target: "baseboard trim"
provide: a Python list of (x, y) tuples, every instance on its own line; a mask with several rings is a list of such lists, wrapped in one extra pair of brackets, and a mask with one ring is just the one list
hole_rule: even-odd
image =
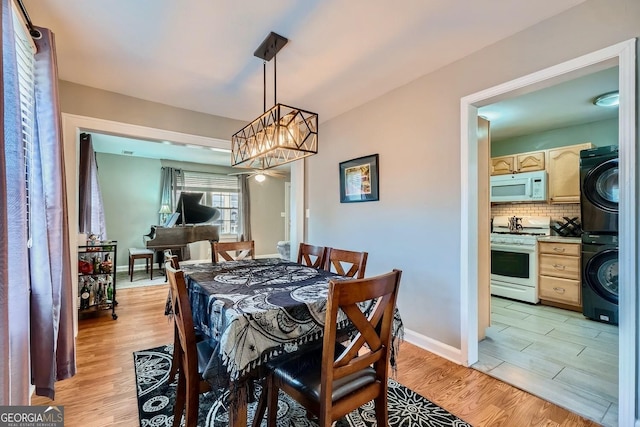
[(457, 364), (461, 365), (462, 355), (461, 349), (458, 349), (418, 333), (409, 329), (405, 329), (404, 336), (405, 341), (453, 362)]

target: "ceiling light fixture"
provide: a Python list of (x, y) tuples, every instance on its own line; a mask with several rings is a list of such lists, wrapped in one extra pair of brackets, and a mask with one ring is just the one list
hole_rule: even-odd
[(264, 174), (260, 173), (258, 175), (257, 173), (254, 177), (255, 180), (260, 183), (260, 182), (264, 182), (266, 180), (266, 176)]
[(605, 107), (617, 107), (619, 104), (619, 91), (614, 91), (612, 92), (606, 93), (599, 96), (594, 99), (593, 104), (598, 106)]
[[(264, 113), (232, 136), (232, 166), (263, 170), (294, 161), (317, 153), (318, 133), (318, 114), (311, 112), (277, 103), (276, 98), (276, 55), (289, 40), (272, 31), (253, 54), (263, 60), (263, 107)], [(266, 110), (266, 63), (274, 58), (274, 106)]]

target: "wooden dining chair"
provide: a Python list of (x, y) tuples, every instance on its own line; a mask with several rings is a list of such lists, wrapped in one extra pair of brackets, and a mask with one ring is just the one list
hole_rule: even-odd
[(359, 252), (333, 248), (328, 248), (326, 254), (324, 270), (332, 271), (340, 275), (359, 279), (364, 277), (365, 273), (368, 254), (367, 252)]
[[(255, 252), (254, 240), (250, 241), (228, 242), (212, 242), (212, 263), (218, 263), (221, 259), (228, 261), (239, 260), (249, 258), (254, 260)], [(231, 252), (236, 252), (235, 257)]]
[[(367, 279), (337, 280), (330, 281), (322, 346), (290, 357), (279, 363), (267, 363), (268, 374), (265, 388), (262, 393), (253, 425), (259, 425), (263, 417), (264, 398), (266, 394), (267, 426), (275, 426), (278, 406), (278, 390), (282, 390), (297, 401), (311, 413), (317, 416), (319, 427), (327, 427), (353, 410), (370, 401), (374, 400), (377, 426), (388, 426), (387, 393), (388, 370), (390, 359), (391, 336), (394, 313), (401, 275), (400, 269), (389, 273)], [(347, 343), (337, 343), (337, 333), (338, 315), (340, 311), (344, 313), (357, 331)], [(366, 316), (357, 304), (366, 301), (373, 301), (373, 308)]]
[[(174, 379), (178, 369), (177, 359), (178, 357), (179, 342), (178, 329), (174, 326), (174, 346), (173, 351), (172, 362), (169, 374), (169, 378), (172, 380)], [(166, 265), (167, 261), (171, 265), (173, 269), (180, 270), (178, 256), (172, 254), (170, 250), (164, 250), (164, 264)], [(172, 298), (171, 287), (169, 290), (169, 300), (173, 299)], [(167, 282), (169, 276), (165, 270), (165, 277)], [(202, 339), (196, 334), (196, 341), (200, 341)], [(173, 303), (171, 300), (170, 302), (172, 305)], [(185, 286), (186, 289), (186, 283)]]
[(316, 246), (304, 243), (301, 242), (299, 246), (297, 261), (299, 265), (300, 264), (306, 265), (310, 267), (317, 268), (324, 268), (325, 259), (327, 248), (320, 246)]
[(195, 427), (197, 424), (199, 400), (199, 394), (210, 390), (210, 384), (201, 377), (207, 363), (210, 359), (214, 351), (210, 341), (204, 340), (196, 343), (192, 314), (183, 272), (173, 268), (170, 261), (165, 264), (165, 270), (170, 284), (174, 321), (177, 340), (174, 344), (174, 363), (177, 367), (178, 380), (174, 410), (173, 427), (180, 427), (183, 411), (185, 415), (185, 427)]

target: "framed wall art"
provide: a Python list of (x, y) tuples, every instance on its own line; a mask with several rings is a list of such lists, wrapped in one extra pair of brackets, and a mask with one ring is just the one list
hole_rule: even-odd
[(346, 161), (339, 164), (340, 180), (340, 203), (375, 201), (379, 200), (378, 167), (378, 154), (374, 154)]

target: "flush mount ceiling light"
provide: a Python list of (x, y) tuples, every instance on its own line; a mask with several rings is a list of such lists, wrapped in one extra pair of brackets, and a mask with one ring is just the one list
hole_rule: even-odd
[[(263, 170), (294, 161), (317, 153), (318, 133), (318, 114), (278, 103), (276, 99), (276, 54), (289, 40), (272, 31), (253, 54), (263, 60), (264, 89), (263, 102), (264, 113), (232, 136), (232, 166)], [(274, 106), (266, 110), (266, 63), (274, 58)]]
[(615, 107), (619, 105), (619, 92), (617, 91), (607, 93), (603, 94), (597, 97), (593, 100), (594, 105), (605, 107)]

